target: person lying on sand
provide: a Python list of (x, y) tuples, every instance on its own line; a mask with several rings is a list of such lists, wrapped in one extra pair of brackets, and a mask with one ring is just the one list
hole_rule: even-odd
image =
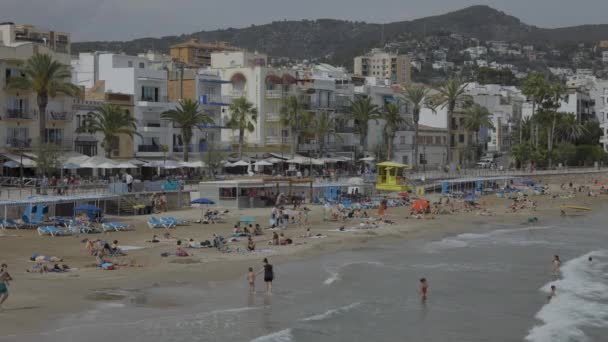
[(182, 241), (180, 240), (177, 241), (177, 246), (175, 254), (175, 256), (181, 257), (185, 257), (189, 256), (188, 252), (187, 252), (183, 249), (181, 245), (182, 245)]
[(40, 255), (36, 253), (34, 253), (30, 258), (31, 261), (44, 262), (59, 262), (63, 261), (63, 259), (58, 257), (52, 256), (48, 256)]
[(280, 245), (285, 246), (283, 245), (288, 245), (293, 244), (293, 240), (287, 237), (282, 233), (280, 235)]

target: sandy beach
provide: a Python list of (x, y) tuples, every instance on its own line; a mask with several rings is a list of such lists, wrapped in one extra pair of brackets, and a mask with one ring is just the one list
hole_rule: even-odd
[[(33, 333), (45, 328), (52, 320), (93, 307), (101, 302), (119, 301), (126, 296), (124, 291), (159, 287), (199, 286), (212, 287), (221, 285), (222, 281), (244, 277), (249, 266), (259, 269), (262, 259), (266, 257), (276, 264), (294, 260), (304, 260), (309, 257), (340, 250), (353, 250), (372, 243), (410, 239), (429, 239), (467, 232), (474, 222), (495, 222), (525, 224), (535, 216), (542, 225), (543, 219), (559, 217), (561, 204), (594, 207), (605, 201), (608, 195), (588, 196), (586, 191), (576, 192), (574, 198), (553, 198), (549, 195), (528, 196), (537, 204), (536, 209), (526, 208), (513, 213), (507, 211), (513, 200), (498, 198), (494, 195), (486, 196), (479, 201), (491, 216), (480, 215), (481, 210), (470, 212), (463, 211), (421, 219), (409, 218), (409, 207), (393, 207), (388, 209), (386, 218), (392, 220), (395, 224), (384, 224), (374, 229), (355, 229), (345, 232), (338, 231), (338, 227), (357, 228), (363, 220), (354, 218), (343, 222), (324, 221), (324, 207), (311, 205), (310, 221), (312, 234), (324, 234), (326, 238), (301, 238), (306, 229), (290, 225), (283, 233), (294, 241), (294, 245), (274, 246), (268, 244), (272, 236), (272, 231), (264, 230), (264, 235), (256, 237), (256, 252), (246, 252), (246, 237), (229, 244), (235, 252), (223, 254), (214, 248), (188, 249), (189, 257), (161, 256), (164, 252), (174, 253), (176, 245), (175, 241), (149, 243), (154, 233), (161, 237), (165, 230), (148, 228), (146, 224), (149, 216), (123, 217), (109, 218), (134, 225), (134, 231), (60, 237), (39, 236), (35, 230), (0, 230), (0, 261), (8, 264), (13, 280), (10, 287), (10, 296), (0, 314), (2, 336)], [(243, 216), (251, 216), (266, 229), (270, 212), (270, 208), (233, 211), (227, 214), (225, 223), (204, 225), (195, 223), (170, 230), (172, 237), (186, 241), (191, 238), (197, 241), (211, 240), (214, 233), (230, 236), (234, 224)], [(107, 272), (95, 267), (95, 258), (88, 255), (83, 239), (118, 240), (118, 245), (141, 247), (127, 252), (127, 256), (117, 258), (120, 263), (135, 264)], [(572, 179), (575, 187), (587, 186), (598, 195), (601, 182), (608, 182), (608, 176), (600, 174), (568, 176), (544, 177), (539, 181), (548, 185), (551, 195), (565, 195), (570, 191), (560, 189)], [(25, 272), (35, 264), (28, 260), (33, 253), (60, 257), (72, 268), (71, 272), (38, 274)], [(201, 214), (199, 207), (167, 213), (173, 218), (196, 220)], [(170, 298), (145, 303), (157, 307), (170, 307), (176, 305)], [(439, 199), (439, 195), (428, 195), (428, 200), (435, 201)], [(368, 210), (369, 214), (375, 216), (377, 210)], [(586, 212), (571, 213), (586, 216)]]

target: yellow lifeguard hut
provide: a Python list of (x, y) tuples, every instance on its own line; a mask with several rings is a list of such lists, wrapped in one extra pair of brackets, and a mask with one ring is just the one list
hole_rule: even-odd
[(376, 189), (380, 190), (393, 191), (407, 191), (410, 189), (407, 183), (407, 178), (402, 175), (404, 170), (411, 170), (411, 166), (403, 164), (392, 162), (387, 161), (376, 165), (377, 169), (377, 178)]

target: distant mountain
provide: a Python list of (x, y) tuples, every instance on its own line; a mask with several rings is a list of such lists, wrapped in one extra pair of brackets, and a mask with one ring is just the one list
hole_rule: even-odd
[(375, 24), (328, 19), (293, 21), (278, 21), (263, 25), (255, 25), (245, 28), (231, 28), (212, 31), (203, 31), (186, 35), (157, 38), (143, 38), (122, 42), (118, 41), (106, 42), (81, 42), (72, 44), (73, 53), (98, 50), (120, 52), (131, 54), (152, 50), (167, 52), (171, 45), (193, 38), (198, 38), (202, 41), (225, 41), (236, 46), (266, 53), (271, 56), (278, 56), (302, 59), (321, 59), (340, 64), (351, 65), (353, 57), (373, 47), (379, 47), (383, 42), (390, 42), (404, 35), (419, 37), (429, 36), (439, 32), (456, 33), (486, 41), (494, 40), (518, 41), (527, 43), (560, 45), (578, 42), (588, 43), (608, 39), (608, 25), (589, 25), (552, 29), (539, 28), (522, 23), (519, 19), (487, 6), (474, 6), (442, 15), (427, 17), (419, 19), (385, 24)]

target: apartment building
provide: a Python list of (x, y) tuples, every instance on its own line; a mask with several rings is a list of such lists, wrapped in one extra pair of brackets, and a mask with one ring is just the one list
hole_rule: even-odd
[[(87, 119), (101, 106), (105, 104), (111, 104), (116, 106), (129, 113), (133, 113), (134, 109), (134, 96), (127, 94), (105, 92), (104, 87), (100, 86), (86, 91), (84, 96), (78, 99), (74, 99), (72, 106), (74, 113), (73, 127), (76, 133), (74, 141), (74, 151), (89, 156), (104, 155), (105, 151), (102, 145), (104, 137), (101, 133), (92, 133), (85, 130), (85, 124)], [(110, 157), (120, 159), (130, 159), (135, 156), (134, 151), (133, 140), (125, 135), (119, 135), (119, 139), (113, 142), (110, 152)]]
[[(234, 99), (243, 97), (253, 104), (258, 113), (257, 120), (254, 131), (245, 133), (246, 149), (250, 151), (283, 151), (288, 152), (291, 141), (289, 129), (281, 124), (279, 115), (284, 99), (292, 95), (297, 95), (295, 71), (291, 70), (274, 68), (267, 66), (267, 55), (243, 51), (225, 51), (211, 54), (211, 66), (213, 70), (218, 70), (223, 81), (221, 93), (226, 97), (222, 100), (231, 103)], [(222, 142), (234, 144), (238, 143), (238, 132), (224, 128), (222, 132)], [(222, 110), (223, 121), (227, 121), (230, 115), (228, 106), (224, 106)]]
[(226, 51), (237, 51), (240, 49), (229, 45), (224, 42), (208, 43), (200, 42), (198, 39), (194, 38), (185, 42), (174, 45), (170, 47), (170, 55), (173, 60), (184, 64), (185, 66), (199, 68), (203, 68), (211, 66), (211, 54), (215, 52)]
[(133, 143), (133, 149), (135, 157), (152, 158), (162, 158), (168, 154), (164, 150), (165, 146), (169, 154), (173, 153), (173, 147), (179, 133), (179, 129), (174, 129), (170, 123), (161, 119), (161, 113), (176, 106), (168, 101), (167, 90), (167, 72), (163, 70), (155, 70), (150, 67), (150, 63), (146, 58), (112, 53), (81, 53), (77, 61), (72, 62), (74, 83), (85, 87), (89, 92), (108, 93), (131, 95), (134, 103), (132, 114), (138, 122), (137, 132), (142, 136), (135, 136)]
[(358, 56), (354, 58), (354, 71), (355, 75), (367, 77), (375, 77), (384, 79), (393, 84), (400, 84), (409, 83), (411, 80), (411, 67), (408, 56), (387, 52), (381, 49), (374, 49), (370, 52), (362, 56)]
[[(446, 165), (447, 151), (447, 141), (448, 137), (447, 130), (448, 129), (423, 125), (419, 125), (418, 138), (418, 165), (420, 169), (436, 169), (440, 166)], [(411, 128), (410, 130), (402, 130), (397, 132), (393, 143), (394, 153), (393, 160), (405, 164), (414, 165), (414, 143), (415, 136), (414, 132)]]
[(69, 34), (56, 32), (38, 28), (28, 25), (16, 25), (12, 23), (0, 23), (0, 146), (4, 150), (31, 150), (35, 143), (39, 138), (39, 119), (43, 114), (46, 119), (46, 132), (45, 141), (56, 145), (65, 150), (71, 150), (73, 146), (73, 135), (72, 122), (73, 118), (72, 103), (72, 98), (60, 95), (50, 99), (45, 113), (40, 113), (37, 104), (37, 97), (35, 93), (21, 90), (11, 90), (6, 87), (8, 80), (12, 77), (22, 77), (22, 63), (37, 53), (47, 54), (61, 63), (69, 65), (70, 59), (70, 45)]

